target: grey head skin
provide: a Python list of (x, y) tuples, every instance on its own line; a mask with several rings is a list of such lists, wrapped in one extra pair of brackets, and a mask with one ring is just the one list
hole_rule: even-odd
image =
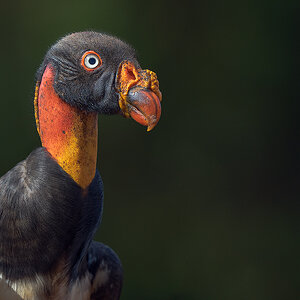
[[(117, 38), (104, 34), (96, 32), (79, 32), (64, 37), (51, 47), (46, 55), (44, 60), (37, 73), (37, 80), (41, 81), (42, 74), (49, 63), (56, 69), (56, 74), (54, 88), (58, 95), (66, 102), (87, 111), (96, 111), (102, 114), (115, 114), (120, 113), (119, 100), (119, 96), (115, 88), (117, 72), (122, 61), (131, 61), (138, 69), (140, 67), (137, 61), (135, 50), (129, 45)], [(87, 51), (94, 51), (100, 54), (102, 65), (93, 72), (88, 72), (82, 67), (81, 62), (82, 55)]]

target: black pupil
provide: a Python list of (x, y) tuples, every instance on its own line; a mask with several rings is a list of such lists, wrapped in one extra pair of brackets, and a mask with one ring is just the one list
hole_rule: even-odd
[(96, 59), (94, 57), (90, 57), (92, 58), (88, 58), (90, 59), (88, 60), (90, 65), (95, 65), (96, 63)]

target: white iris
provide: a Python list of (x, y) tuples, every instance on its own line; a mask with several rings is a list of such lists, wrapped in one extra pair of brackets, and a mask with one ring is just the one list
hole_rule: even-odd
[(99, 64), (99, 58), (94, 54), (90, 54), (86, 56), (84, 60), (84, 63), (86, 67), (92, 69), (96, 68)]

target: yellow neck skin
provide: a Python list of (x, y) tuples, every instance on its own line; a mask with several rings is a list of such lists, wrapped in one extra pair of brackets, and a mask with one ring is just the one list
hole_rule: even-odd
[(98, 120), (98, 114), (85, 112), (73, 107), (61, 100), (54, 90), (53, 85), (54, 71), (48, 66), (45, 71), (40, 86), (37, 83), (37, 88), (35, 98), (35, 110), (37, 126), (40, 136), (42, 144), (62, 168), (79, 186), (85, 189), (89, 186), (95, 176), (97, 156)]

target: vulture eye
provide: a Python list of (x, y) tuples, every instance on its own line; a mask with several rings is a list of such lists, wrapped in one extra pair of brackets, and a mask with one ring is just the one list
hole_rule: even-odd
[(92, 51), (88, 51), (82, 56), (81, 63), (81, 64), (86, 70), (91, 71), (96, 69), (102, 65), (102, 61), (100, 57), (96, 52)]

